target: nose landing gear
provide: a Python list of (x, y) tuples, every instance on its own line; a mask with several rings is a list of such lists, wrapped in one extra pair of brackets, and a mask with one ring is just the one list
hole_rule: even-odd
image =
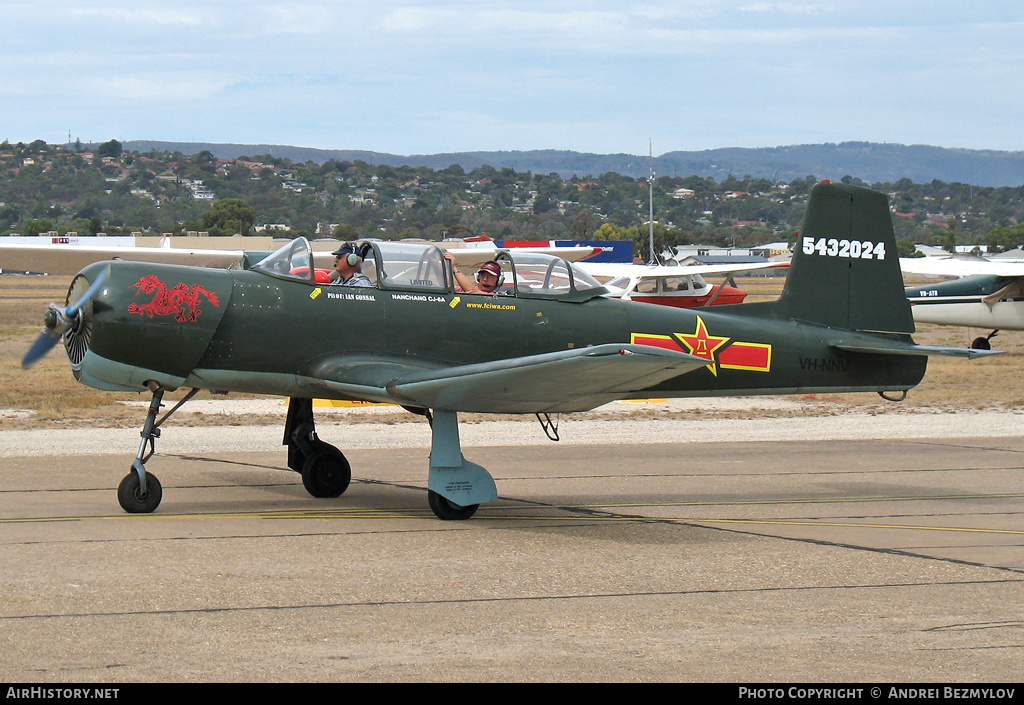
[(160, 426), (178, 409), (198, 393), (199, 389), (193, 389), (158, 421), (157, 417), (165, 390), (154, 383), (149, 384), (153, 395), (141, 435), (142, 437), (136, 457), (129, 472), (122, 480), (118, 488), (118, 500), (122, 508), (129, 513), (152, 513), (159, 505), (162, 498), (162, 488), (156, 476), (146, 471), (145, 464), (155, 452), (155, 441), (160, 435)]

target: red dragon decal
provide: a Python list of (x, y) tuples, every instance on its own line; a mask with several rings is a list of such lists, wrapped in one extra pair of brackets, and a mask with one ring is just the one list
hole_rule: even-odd
[(213, 305), (219, 308), (219, 300), (216, 294), (208, 291), (199, 285), (190, 287), (182, 282), (170, 289), (154, 275), (146, 275), (130, 287), (136, 288), (136, 295), (154, 293), (156, 294), (149, 303), (139, 305), (134, 303), (129, 305), (128, 312), (152, 317), (157, 316), (175, 315), (175, 320), (182, 322), (195, 322), (200, 314), (200, 293)]

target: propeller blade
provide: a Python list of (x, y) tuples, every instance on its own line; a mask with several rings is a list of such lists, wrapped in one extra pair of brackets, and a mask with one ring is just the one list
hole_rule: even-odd
[(65, 314), (69, 319), (75, 317), (80, 309), (98, 293), (105, 284), (109, 276), (109, 266), (100, 272), (96, 279), (78, 300), (68, 305), (65, 310)]
[(22, 362), (23, 369), (27, 369), (33, 364), (47, 354), (61, 338), (62, 333), (51, 330), (44, 329), (25, 355)]
[(109, 266), (98, 274), (95, 281), (73, 302), (67, 305), (64, 309), (52, 304), (44, 317), (45, 327), (23, 358), (22, 366), (25, 370), (43, 357), (51, 350), (78, 317), (81, 310), (103, 287), (109, 277), (110, 270)]

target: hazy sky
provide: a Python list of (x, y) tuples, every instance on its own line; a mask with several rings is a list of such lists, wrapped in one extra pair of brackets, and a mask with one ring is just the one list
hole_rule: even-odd
[(1024, 151), (1024, 2), (1020, 0), (639, 0), (489, 0), (482, 2), (451, 0), (183, 0), (152, 2), (145, 0), (7, 0), (4, 10), (1, 140), (51, 142), (150, 139), (176, 141), (262, 143), (411, 154), (482, 150), (570, 149), (584, 152), (646, 154), (651, 139), (655, 153), (734, 146), (754, 147), (854, 140)]

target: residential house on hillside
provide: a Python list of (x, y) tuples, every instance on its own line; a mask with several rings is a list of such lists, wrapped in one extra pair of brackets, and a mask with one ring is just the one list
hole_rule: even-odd
[(760, 263), (770, 259), (781, 258), (786, 259), (791, 255), (788, 244), (784, 242), (778, 242), (751, 248), (731, 248), (706, 245), (679, 245), (670, 250), (666, 250), (662, 256), (668, 263), (681, 265), (694, 264), (733, 264)]

